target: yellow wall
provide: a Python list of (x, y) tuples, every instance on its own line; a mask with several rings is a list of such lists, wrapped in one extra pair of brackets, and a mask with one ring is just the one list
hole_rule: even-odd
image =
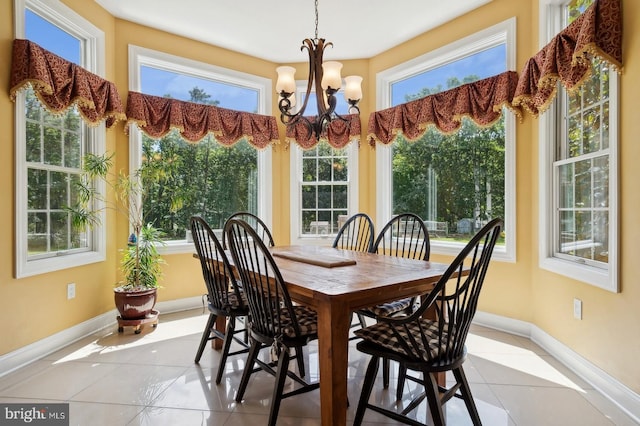
[[(623, 0), (624, 20), (624, 72), (621, 78), (621, 113), (620, 177), (621, 277), (622, 293), (613, 294), (540, 269), (538, 265), (538, 122), (529, 116), (517, 125), (517, 261), (513, 263), (494, 262), (481, 301), (480, 310), (534, 324), (640, 394), (640, 368), (634, 358), (640, 351), (640, 314), (639, 263), (635, 258), (634, 243), (640, 240), (640, 194), (635, 188), (640, 176), (640, 170), (634, 162), (640, 157), (640, 144), (636, 141), (640, 123), (634, 117), (636, 109), (632, 103), (640, 98), (640, 81), (631, 77), (640, 73), (640, 55), (630, 53), (640, 51), (639, 4), (632, 0)], [(12, 226), (14, 219), (14, 159), (13, 106), (6, 91), (0, 91), (0, 125), (4, 154), (0, 158), (0, 184), (3, 201), (0, 211), (0, 223), (5, 224), (1, 240), (0, 281), (0, 319), (6, 334), (0, 341), (0, 354), (6, 354), (113, 309), (111, 287), (117, 276), (117, 251), (127, 234), (127, 222), (110, 214), (106, 223), (110, 230), (107, 262), (19, 280), (13, 279), (14, 241)], [(375, 217), (375, 153), (364, 140), (368, 114), (375, 110), (376, 73), (515, 16), (517, 20), (517, 71), (538, 49), (538, 0), (494, 0), (481, 8), (368, 60), (345, 61), (344, 73), (365, 75), (362, 106), (363, 140), (360, 149), (360, 209)], [(113, 18), (93, 2), (82, 0), (63, 0), (66, 4), (105, 31), (107, 44), (107, 78), (115, 82), (124, 98), (128, 90), (127, 45), (133, 44), (273, 79), (276, 64), (182, 38)], [(165, 278), (159, 296), (162, 301), (200, 295), (203, 291), (199, 268), (190, 254), (166, 256)], [(289, 151), (281, 143), (273, 151), (273, 230), (276, 241), (283, 244), (289, 242)], [(0, 2), (0, 15), (5, 24), (0, 26), (0, 79), (8, 86), (13, 34), (12, 1)], [(107, 132), (108, 148), (117, 151), (117, 167), (128, 167), (128, 141), (121, 123)], [(572, 301), (575, 296), (584, 302), (583, 321), (573, 320)], [(66, 301), (67, 282), (77, 283), (77, 298)], [(294, 64), (303, 79), (306, 64)], [(448, 261), (446, 257), (434, 256), (434, 260)], [(275, 95), (271, 109), (277, 111)]]

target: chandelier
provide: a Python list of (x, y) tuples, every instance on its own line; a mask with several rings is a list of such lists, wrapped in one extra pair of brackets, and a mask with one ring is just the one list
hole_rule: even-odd
[[(334, 45), (330, 42), (325, 42), (325, 39), (318, 38), (318, 0), (315, 0), (315, 38), (303, 40), (301, 50), (306, 49), (309, 56), (309, 73), (305, 97), (302, 105), (294, 114), (293, 109), (296, 104), (295, 68), (288, 66), (281, 66), (276, 69), (278, 76), (276, 87), (279, 97), (278, 107), (281, 113), (281, 121), (288, 126), (294, 126), (298, 123), (303, 123), (308, 132), (307, 138), (314, 134), (317, 140), (330, 122), (334, 119), (347, 120), (335, 112), (337, 100), (335, 95), (342, 87), (341, 73), (342, 63), (334, 61), (323, 62), (323, 53), (326, 47)], [(358, 103), (362, 97), (362, 91), (361, 87), (362, 77), (356, 75), (345, 77), (345, 85), (344, 96), (349, 105), (349, 113), (359, 113)], [(315, 88), (318, 116), (310, 118), (303, 116), (312, 91)]]

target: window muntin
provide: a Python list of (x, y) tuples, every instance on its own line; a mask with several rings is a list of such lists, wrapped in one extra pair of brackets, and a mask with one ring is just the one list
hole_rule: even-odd
[[(74, 183), (79, 177), (82, 156), (88, 152), (98, 152), (104, 148), (104, 125), (89, 129), (74, 106), (61, 114), (53, 114), (42, 107), (32, 89), (27, 89), (17, 94), (16, 101), (16, 277), (23, 277), (104, 260), (104, 228), (79, 230), (72, 227), (70, 214), (64, 208), (75, 203)], [(58, 1), (44, 5), (40, 2), (29, 0), (15, 0), (16, 24), (16, 38), (27, 38), (58, 55), (97, 74), (101, 74), (104, 51), (104, 34)]]
[[(515, 144), (514, 119), (511, 113), (505, 112), (492, 127), (481, 128), (465, 117), (459, 131), (447, 136), (429, 128), (420, 140), (410, 142), (400, 136), (390, 147), (377, 150), (378, 178), (378, 220), (387, 221), (392, 215), (405, 212), (416, 213), (424, 219), (430, 232), (433, 253), (455, 254), (483, 224), (494, 217), (503, 217), (506, 223), (505, 232), (496, 248), (495, 258), (515, 261)], [(453, 88), (466, 83), (499, 74), (514, 67), (514, 47), (515, 21), (510, 20), (472, 36), (378, 74), (379, 94), (383, 102), (377, 108), (385, 108)]]
[[(173, 131), (162, 138), (155, 140), (137, 130), (132, 132), (132, 169), (144, 165), (163, 172), (142, 178), (148, 191), (143, 203), (144, 219), (163, 231), (169, 245), (165, 252), (189, 250), (189, 219), (193, 215), (201, 215), (215, 228), (221, 228), (228, 217), (238, 211), (250, 211), (270, 223), (270, 194), (268, 188), (270, 148), (259, 151), (243, 140), (229, 147), (218, 144), (214, 136), (209, 135), (197, 143), (190, 143), (183, 140), (177, 131)], [(157, 96), (168, 96), (177, 99), (255, 113), (265, 113), (269, 91), (268, 80), (133, 46), (130, 49), (132, 79), (129, 83), (133, 90)]]
[[(577, 90), (569, 92), (559, 85), (558, 96), (550, 111), (541, 117), (541, 134), (546, 135), (550, 141), (542, 141), (541, 156), (549, 175), (541, 176), (541, 217), (543, 221), (541, 239), (541, 267), (613, 291), (617, 291), (617, 250), (618, 230), (616, 225), (617, 209), (617, 162), (618, 78), (607, 62), (594, 58), (590, 75)], [(594, 0), (543, 0), (541, 6), (543, 23), (547, 25), (549, 37), (555, 35), (592, 4)], [(554, 28), (553, 22), (562, 22), (562, 26)]]

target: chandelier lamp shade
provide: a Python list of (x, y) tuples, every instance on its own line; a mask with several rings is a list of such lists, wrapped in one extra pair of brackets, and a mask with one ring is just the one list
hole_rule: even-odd
[[(318, 1), (315, 0), (315, 38), (303, 40), (301, 50), (307, 49), (309, 60), (309, 71), (306, 92), (302, 105), (296, 110), (296, 83), (294, 75), (296, 70), (290, 66), (281, 66), (276, 69), (278, 75), (276, 90), (279, 96), (278, 106), (281, 114), (281, 121), (288, 126), (294, 126), (302, 122), (307, 129), (309, 138), (313, 133), (317, 140), (333, 119), (347, 120), (335, 112), (337, 102), (336, 93), (342, 88), (341, 63), (334, 61), (323, 62), (323, 54), (326, 47), (333, 46), (331, 42), (325, 42), (325, 39), (318, 38)], [(362, 97), (362, 91), (361, 87), (362, 77), (358, 76), (347, 76), (345, 80), (344, 96), (349, 106), (349, 113), (359, 113), (358, 103)], [(316, 94), (317, 110), (317, 117), (308, 117), (304, 115), (310, 96), (314, 90)]]

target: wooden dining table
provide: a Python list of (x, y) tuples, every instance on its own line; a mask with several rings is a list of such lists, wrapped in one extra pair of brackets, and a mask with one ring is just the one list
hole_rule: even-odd
[(359, 309), (398, 299), (428, 293), (449, 265), (439, 263), (315, 246), (278, 246), (270, 249), (279, 268), (292, 299), (296, 302), (314, 308), (318, 314), (318, 352), (320, 384), (321, 424), (325, 426), (340, 426), (346, 424), (347, 402), (347, 377), (349, 330), (353, 312)]

